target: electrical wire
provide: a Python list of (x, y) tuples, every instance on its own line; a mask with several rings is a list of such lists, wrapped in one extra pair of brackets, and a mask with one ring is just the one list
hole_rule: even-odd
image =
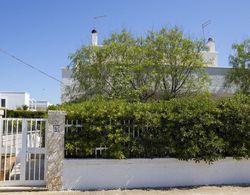
[(12, 54), (3, 49), (0, 48), (0, 52), (8, 56), (21, 63), (27, 66), (32, 69), (33, 69), (46, 76), (58, 82), (62, 85), (63, 85), (63, 82), (58, 79), (55, 77), (49, 74), (34, 66), (28, 63)]

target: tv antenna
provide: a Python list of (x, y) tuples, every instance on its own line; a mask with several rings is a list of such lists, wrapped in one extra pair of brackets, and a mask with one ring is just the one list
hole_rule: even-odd
[(205, 34), (205, 28), (209, 25), (211, 24), (211, 20), (207, 20), (206, 22), (202, 23), (202, 30), (204, 42), (206, 41)]
[(95, 16), (93, 17), (94, 25), (93, 25), (95, 29), (96, 21), (96, 20), (107, 17), (107, 15), (101, 15), (99, 16)]

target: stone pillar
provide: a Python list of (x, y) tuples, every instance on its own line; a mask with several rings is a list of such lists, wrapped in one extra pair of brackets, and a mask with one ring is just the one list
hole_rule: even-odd
[(59, 111), (48, 111), (48, 126), (46, 134), (47, 156), (47, 186), (48, 190), (61, 190), (62, 188), (62, 166), (64, 158), (64, 145), (65, 123), (65, 112)]

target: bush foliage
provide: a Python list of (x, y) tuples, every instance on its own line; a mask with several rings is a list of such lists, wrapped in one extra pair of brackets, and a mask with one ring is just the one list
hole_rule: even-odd
[(184, 160), (192, 160), (199, 161), (203, 160), (209, 163), (228, 156), (236, 158), (248, 158), (250, 155), (250, 97), (245, 95), (238, 95), (228, 98), (216, 99), (206, 96), (173, 99), (168, 101), (164, 101), (144, 103), (139, 102), (135, 103), (128, 103), (124, 101), (104, 101), (100, 99), (78, 103), (73, 103), (65, 104), (53, 108), (66, 111), (68, 120), (80, 120), (83, 126), (82, 129), (74, 125), (66, 134), (66, 148), (68, 157), (74, 157), (91, 158), (96, 156), (95, 152), (95, 148), (100, 147), (107, 147), (108, 149), (102, 152), (101, 157), (106, 158), (143, 158), (166, 157), (172, 157)]
[(47, 112), (45, 111), (37, 111), (21, 110), (7, 110), (7, 117), (10, 118), (46, 118), (47, 116)]

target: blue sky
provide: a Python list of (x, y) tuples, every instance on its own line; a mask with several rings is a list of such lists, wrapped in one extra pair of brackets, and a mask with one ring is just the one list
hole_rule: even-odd
[[(214, 37), (219, 55), (219, 62), (220, 66), (228, 66), (228, 57), (231, 52), (231, 47), (232, 43), (241, 41), (250, 36), (250, 11), (250, 0), (210, 0), (208, 1), (198, 0), (100, 0), (1, 0), (0, 2), (0, 48), (4, 49), (14, 54), (27, 62), (60, 79), (61, 77), (61, 67), (65, 66), (69, 64), (68, 55), (73, 52), (82, 45), (90, 43), (90, 32), (93, 27), (93, 17), (100, 15), (107, 15), (107, 17), (99, 20), (96, 23), (100, 41), (112, 33), (120, 30), (126, 28), (136, 35), (143, 35), (149, 30), (157, 30), (163, 26), (172, 25), (180, 26), (185, 32), (195, 38), (202, 38), (201, 24), (207, 20), (211, 20), (211, 24), (206, 28), (206, 36)], [(53, 103), (60, 103), (60, 84), (0, 53), (0, 91), (25, 91), (30, 93), (35, 99), (42, 100), (48, 100)]]

